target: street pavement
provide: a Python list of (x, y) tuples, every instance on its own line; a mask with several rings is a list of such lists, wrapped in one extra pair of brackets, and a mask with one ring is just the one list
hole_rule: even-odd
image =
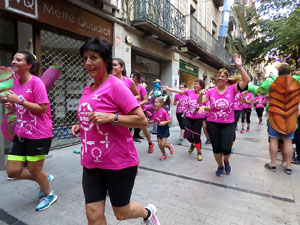
[[(136, 201), (144, 205), (151, 203), (157, 207), (158, 215), (161, 225), (291, 225), (300, 224), (300, 165), (293, 165), (293, 172), (291, 176), (285, 174), (280, 164), (281, 154), (278, 155), (277, 172), (272, 172), (264, 169), (264, 164), (269, 160), (266, 123), (258, 125), (255, 111), (253, 111), (251, 132), (242, 134), (238, 133), (234, 153), (231, 158), (232, 174), (219, 177), (215, 176), (216, 164), (212, 152), (211, 146), (204, 144), (206, 138), (202, 135), (203, 151), (203, 161), (199, 162), (196, 158), (196, 149), (191, 155), (187, 151), (189, 145), (186, 140), (183, 145), (177, 145), (179, 134), (179, 126), (170, 128), (171, 134), (169, 140), (175, 147), (175, 155), (168, 154), (168, 158), (163, 161), (159, 160), (161, 154), (157, 145), (156, 136), (152, 135), (155, 145), (153, 154), (147, 154), (147, 142), (135, 143), (139, 155), (140, 163), (131, 200)], [(45, 163), (45, 169), (48, 174), (53, 174), (55, 178), (51, 186), (59, 198), (51, 207), (39, 213), (34, 210), (38, 202), (37, 196), (39, 189), (36, 183), (22, 180), (8, 181), (5, 171), (0, 171), (0, 225), (6, 224), (51, 225), (68, 225), (87, 224), (85, 213), (84, 200), (81, 183), (82, 168), (80, 164), (80, 155), (74, 154), (73, 150), (80, 149), (80, 145), (73, 146), (51, 151)], [(105, 214), (109, 225), (116, 225), (141, 224), (141, 219), (122, 221), (117, 221), (114, 216), (109, 199), (107, 199)]]

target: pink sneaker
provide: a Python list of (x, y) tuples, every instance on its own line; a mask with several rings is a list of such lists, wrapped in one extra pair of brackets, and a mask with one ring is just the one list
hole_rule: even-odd
[(167, 155), (162, 155), (164, 156), (160, 157), (160, 160), (163, 160), (167, 159)]
[(251, 131), (250, 130), (249, 126), (246, 131), (247, 132)]
[(174, 149), (172, 144), (169, 144), (170, 148), (169, 149), (171, 155), (175, 154), (174, 153)]
[(154, 145), (153, 141), (151, 145), (149, 145), (148, 149), (148, 153), (151, 153), (149, 154), (153, 153)]

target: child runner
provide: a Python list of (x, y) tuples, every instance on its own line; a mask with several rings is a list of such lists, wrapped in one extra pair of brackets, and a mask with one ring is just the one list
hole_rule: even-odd
[(167, 159), (167, 155), (165, 151), (166, 146), (169, 150), (171, 155), (174, 154), (174, 149), (172, 144), (166, 144), (167, 139), (170, 135), (169, 131), (169, 127), (168, 125), (171, 121), (169, 115), (165, 109), (164, 110), (165, 102), (161, 97), (157, 97), (155, 100), (155, 110), (153, 116), (153, 120), (149, 122), (155, 122), (158, 124), (157, 133), (157, 139), (159, 147), (163, 155), (160, 158), (160, 160), (164, 160)]

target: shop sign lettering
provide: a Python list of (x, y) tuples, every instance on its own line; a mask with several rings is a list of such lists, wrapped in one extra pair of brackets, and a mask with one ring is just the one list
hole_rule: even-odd
[(36, 0), (5, 0), (5, 8), (8, 10), (13, 11), (20, 14), (28, 16), (34, 18), (38, 18), (38, 1)]

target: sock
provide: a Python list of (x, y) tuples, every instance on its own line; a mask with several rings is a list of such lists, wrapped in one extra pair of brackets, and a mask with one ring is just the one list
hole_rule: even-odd
[(201, 143), (197, 143), (196, 145), (195, 143), (196, 148), (200, 153), (201, 151)]
[(144, 221), (147, 221), (151, 215), (151, 211), (149, 209), (145, 208), (147, 210), (148, 214), (146, 218), (144, 218)]
[(150, 145), (154, 144), (151, 142), (152, 143), (147, 143)]

